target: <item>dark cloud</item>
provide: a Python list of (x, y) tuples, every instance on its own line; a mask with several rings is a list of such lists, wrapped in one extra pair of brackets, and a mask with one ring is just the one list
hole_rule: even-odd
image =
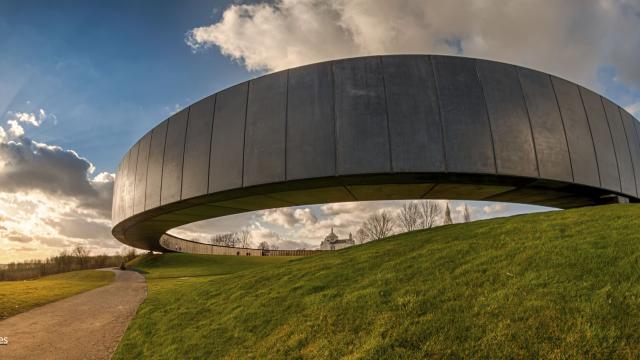
[(33, 239), (32, 237), (22, 234), (14, 232), (11, 232), (3, 236), (7, 239), (12, 242), (27, 243), (31, 242)]
[(113, 239), (113, 238), (110, 232), (110, 228), (107, 224), (88, 220), (80, 216), (76, 217), (66, 218), (59, 221), (47, 220), (46, 222), (55, 229), (60, 235), (72, 238), (87, 239)]
[(105, 218), (109, 217), (113, 187), (113, 176), (99, 176), (91, 180), (90, 176), (93, 171), (93, 165), (86, 159), (81, 157), (75, 152), (71, 150), (65, 150), (60, 147), (38, 143), (26, 137), (22, 137), (18, 140), (0, 143), (0, 186), (4, 192), (11, 192), (37, 190), (50, 195), (64, 196), (76, 199), (81, 207), (93, 210)]

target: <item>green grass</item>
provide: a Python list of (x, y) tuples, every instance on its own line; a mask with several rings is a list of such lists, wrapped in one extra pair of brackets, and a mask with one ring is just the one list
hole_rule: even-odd
[[(113, 359), (162, 358), (224, 358), (228, 359), (307, 358), (327, 359), (462, 358), (638, 358), (640, 352), (640, 205), (616, 205), (519, 216), (443, 227), (401, 235), (332, 253), (274, 263), (272, 259), (258, 259), (250, 266), (233, 264), (246, 261), (244, 257), (209, 257), (171, 254), (140, 260), (137, 265), (149, 272), (149, 294), (119, 346)], [(195, 273), (203, 275), (209, 266), (217, 276), (169, 279)], [(196, 263), (197, 272), (190, 267), (190, 258)]]
[(105, 271), (85, 270), (70, 272), (47, 276), (35, 280), (19, 281), (6, 281), (0, 282), (0, 320), (42, 305), (52, 302), (111, 283), (114, 277), (114, 273)]
[(231, 274), (264, 265), (274, 265), (282, 263), (294, 258), (292, 257), (281, 257), (221, 256), (201, 255), (183, 254), (176, 253), (167, 255), (144, 255), (137, 258), (128, 263), (127, 266), (138, 270), (146, 275), (147, 280), (165, 278), (195, 277), (200, 276), (225, 275)]

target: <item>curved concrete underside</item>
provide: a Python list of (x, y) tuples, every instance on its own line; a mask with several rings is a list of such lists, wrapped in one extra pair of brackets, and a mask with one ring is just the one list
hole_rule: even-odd
[(124, 243), (143, 249), (166, 251), (158, 241), (171, 228), (201, 220), (261, 209), (331, 202), (421, 198), (505, 201), (565, 208), (637, 199), (640, 186), (640, 125), (628, 112), (586, 88), (544, 73), (507, 64), (459, 57), (409, 55), (355, 58), (315, 64), (273, 73), (232, 87), (205, 98), (157, 125), (131, 148), (118, 167), (113, 201), (113, 235)]

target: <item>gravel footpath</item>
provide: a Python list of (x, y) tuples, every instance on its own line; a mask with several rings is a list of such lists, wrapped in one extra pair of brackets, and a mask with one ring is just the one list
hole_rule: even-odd
[(0, 345), (0, 359), (110, 359), (127, 327), (146, 295), (146, 284), (143, 276), (136, 272), (108, 269), (100, 270), (116, 272), (116, 277), (112, 284), (95, 289), (52, 303), (45, 305), (0, 321), (0, 337), (8, 337), (8, 345)]

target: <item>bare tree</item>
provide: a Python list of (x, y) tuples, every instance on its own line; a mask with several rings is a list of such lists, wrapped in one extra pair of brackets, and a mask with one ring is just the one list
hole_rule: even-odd
[(269, 250), (270, 248), (268, 242), (264, 241), (261, 241), (258, 246), (258, 249), (263, 250)]
[(354, 236), (354, 240), (359, 244), (361, 244), (365, 243), (368, 239), (367, 233), (366, 233), (362, 227), (360, 227), (356, 232)]
[(71, 255), (76, 257), (78, 260), (82, 269), (85, 266), (87, 258), (90, 256), (90, 251), (84, 247), (80, 245), (77, 245), (72, 251)]
[(417, 203), (413, 201), (409, 202), (405, 202), (402, 207), (397, 217), (397, 221), (404, 231), (408, 232), (415, 230), (419, 228), (421, 214), (420, 213), (420, 209)]
[(216, 245), (235, 247), (239, 240), (238, 234), (234, 232), (230, 232), (228, 233), (224, 233), (213, 235), (210, 240), (211, 244)]
[(388, 236), (392, 234), (395, 225), (393, 217), (389, 211), (383, 210), (378, 212), (371, 214), (363, 224), (362, 228), (367, 235), (368, 240), (377, 240)]
[(251, 240), (251, 232), (246, 228), (242, 228), (238, 234), (238, 245), (239, 247), (248, 248), (250, 244)]
[(448, 203), (447, 201), (444, 214), (443, 225), (448, 225), (453, 223), (451, 217), (449, 205), (449, 201)]
[(469, 209), (466, 203), (465, 203), (463, 211), (463, 219), (465, 223), (471, 221), (471, 217)]
[(442, 208), (440, 204), (436, 201), (430, 200), (420, 202), (421, 227), (427, 229), (432, 228), (435, 224), (435, 222), (442, 213)]

